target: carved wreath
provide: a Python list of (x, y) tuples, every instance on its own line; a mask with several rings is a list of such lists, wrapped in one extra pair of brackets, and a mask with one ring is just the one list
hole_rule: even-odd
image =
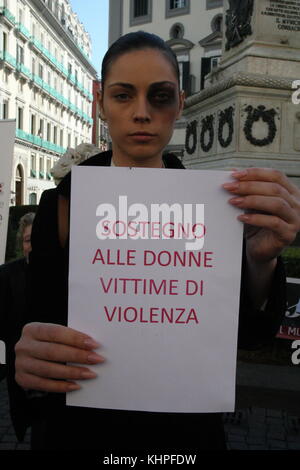
[[(185, 148), (187, 153), (191, 155), (195, 152), (197, 145), (197, 120), (194, 120), (188, 124), (186, 129)], [(190, 142), (192, 136), (192, 144), (190, 147)]]
[[(231, 105), (230, 107), (225, 109), (224, 111), (220, 111), (219, 115), (218, 132), (218, 138), (220, 145), (224, 148), (228, 147), (231, 144), (234, 130), (233, 116), (234, 112), (234, 109)], [(226, 140), (223, 138), (223, 130), (226, 123), (227, 123), (229, 128), (229, 132), (228, 136)]]
[[(209, 152), (213, 145), (214, 139), (214, 126), (213, 128), (214, 121), (214, 117), (213, 115), (209, 115), (202, 119), (202, 126), (200, 136), (200, 143), (201, 147), (204, 152)], [(208, 131), (209, 135), (209, 140), (207, 144), (205, 144), (205, 135)]]
[[(246, 119), (244, 127), (244, 132), (247, 139), (252, 145), (262, 147), (270, 144), (273, 142), (276, 135), (277, 129), (275, 121), (275, 117), (276, 113), (275, 109), (266, 110), (265, 106), (260, 105), (256, 108), (254, 108), (250, 105), (245, 109), (248, 113), (247, 119)], [(266, 123), (268, 124), (268, 134), (265, 138), (261, 139), (256, 139), (253, 135), (252, 131), (254, 123), (258, 121), (260, 118)]]

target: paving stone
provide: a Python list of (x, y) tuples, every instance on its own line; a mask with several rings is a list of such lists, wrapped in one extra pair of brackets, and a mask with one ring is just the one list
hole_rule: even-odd
[(277, 432), (268, 431), (267, 434), (267, 438), (273, 440), (271, 439), (280, 440), (286, 440), (286, 434), (282, 432), (281, 433)]
[(290, 450), (300, 450), (300, 442), (299, 444), (295, 443), (287, 443), (287, 448)]
[(282, 418), (282, 411), (280, 410), (267, 409), (266, 412), (266, 416), (269, 417)]
[(18, 444), (17, 443), (16, 450), (30, 450), (30, 445), (28, 444), (23, 443), (21, 444), (22, 443)]
[(232, 426), (229, 431), (229, 435), (230, 434), (236, 435), (234, 434), (246, 436), (248, 432), (246, 429), (243, 429), (239, 427), (234, 427)]
[(260, 444), (254, 445), (249, 444), (249, 450), (268, 450), (268, 448), (266, 444), (258, 445)]
[(286, 441), (277, 440), (273, 440), (271, 439), (267, 441), (270, 449), (285, 449), (287, 448), (287, 444)]
[(290, 435), (290, 433), (287, 437), (287, 442), (290, 443), (300, 443), (300, 435), (296, 434), (294, 435)]
[(6, 435), (4, 435), (1, 441), (2, 442), (6, 442), (17, 443), (17, 438), (16, 440), (15, 436), (12, 436), (8, 434)]
[(249, 444), (253, 445), (260, 444), (260, 445), (264, 444), (266, 440), (265, 439), (264, 437), (258, 437), (260, 436), (253, 437), (255, 436), (250, 436), (246, 438), (246, 442)]
[(245, 438), (246, 439), (244, 435), (234, 434), (229, 434), (228, 437), (229, 441), (240, 442), (245, 442)]
[(231, 442), (230, 445), (231, 450), (248, 450), (248, 448), (247, 444), (239, 442)]
[(16, 445), (14, 443), (13, 445), (9, 443), (0, 443), (0, 450), (15, 450)]

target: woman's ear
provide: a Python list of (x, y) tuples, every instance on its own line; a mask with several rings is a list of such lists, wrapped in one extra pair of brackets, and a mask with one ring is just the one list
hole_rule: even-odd
[(179, 109), (177, 117), (177, 119), (180, 119), (182, 114), (183, 108), (184, 110), (185, 97), (185, 93), (182, 89), (182, 91), (180, 91), (179, 96)]

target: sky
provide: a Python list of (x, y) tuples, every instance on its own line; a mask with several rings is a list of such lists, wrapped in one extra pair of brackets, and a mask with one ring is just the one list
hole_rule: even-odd
[(99, 79), (102, 59), (108, 47), (108, 8), (109, 0), (69, 0), (73, 11), (77, 13), (79, 19), (83, 24), (86, 30), (90, 35), (92, 42), (92, 63), (98, 73)]

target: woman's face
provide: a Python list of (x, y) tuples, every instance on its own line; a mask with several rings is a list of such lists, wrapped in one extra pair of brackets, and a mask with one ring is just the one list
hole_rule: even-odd
[(144, 49), (130, 52), (122, 55), (110, 64), (100, 104), (102, 115), (107, 121), (112, 141), (113, 156), (116, 163), (125, 165), (133, 163), (148, 166), (161, 166), (161, 158), (163, 150), (171, 138), (175, 121), (180, 117), (184, 102), (184, 94), (179, 92), (178, 81), (173, 66), (160, 51), (153, 49)]
[(29, 226), (26, 226), (23, 232), (22, 244), (23, 246), (23, 253), (25, 258), (28, 259), (29, 254), (31, 251), (31, 237), (32, 225), (27, 225)]

